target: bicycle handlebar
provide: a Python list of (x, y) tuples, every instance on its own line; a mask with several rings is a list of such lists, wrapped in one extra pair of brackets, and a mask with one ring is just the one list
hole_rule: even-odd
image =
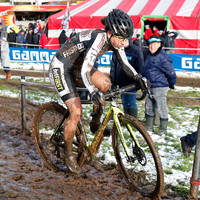
[[(110, 97), (116, 97), (116, 96), (121, 94), (132, 89), (136, 89), (137, 88), (136, 84), (130, 84), (132, 85), (125, 86), (121, 88), (117, 89), (111, 89), (105, 94), (104, 95), (105, 98)], [(146, 95), (146, 91), (142, 91), (142, 93), (143, 93), (141, 97), (135, 99), (139, 100), (139, 101), (144, 99)]]

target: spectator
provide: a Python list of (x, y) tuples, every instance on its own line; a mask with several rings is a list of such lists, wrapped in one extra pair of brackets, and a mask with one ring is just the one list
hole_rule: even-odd
[(21, 24), (19, 26), (19, 32), (22, 30), (24, 30)]
[(4, 37), (2, 38), (1, 39), (1, 59), (2, 65), (4, 69), (6, 78), (2, 80), (11, 80), (11, 73), (9, 69), (10, 67), (10, 61), (9, 50), (9, 46), (6, 38)]
[[(33, 44), (35, 45), (39, 45), (39, 42), (40, 36), (39, 36), (37, 28), (34, 29), (33, 40)], [(35, 49), (40, 47), (38, 46), (34, 46)]]
[(163, 42), (163, 48), (165, 48), (166, 44), (166, 37), (168, 36), (165, 35), (163, 30), (159, 30), (161, 31), (157, 31), (159, 32), (159, 36), (160, 38)]
[(150, 81), (151, 85), (150, 91), (153, 96), (151, 99), (147, 94), (145, 105), (145, 111), (146, 123), (145, 127), (147, 131), (153, 131), (154, 120), (155, 114), (155, 109), (157, 106), (160, 116), (160, 125), (157, 134), (161, 135), (167, 133), (168, 119), (168, 115), (166, 99), (169, 88), (173, 89), (176, 82), (176, 75), (174, 69), (172, 65), (172, 60), (168, 54), (162, 49), (162, 40), (157, 36), (153, 36), (148, 40), (149, 46), (149, 52), (145, 61), (142, 75)]
[[(35, 47), (31, 46), (33, 44), (33, 33), (32, 35), (33, 29), (31, 28), (29, 28), (28, 33), (26, 36), (26, 40), (27, 48), (33, 48)], [(31, 45), (27, 45), (30, 44), (31, 44)]]
[(178, 33), (176, 32), (172, 32), (169, 31), (165, 33), (167, 34), (165, 48), (166, 46), (166, 53), (170, 54), (168, 53), (174, 53), (175, 44), (174, 41), (177, 36), (178, 36)]
[(162, 40), (166, 40), (164, 39), (168, 36), (165, 35), (163, 30), (160, 30), (159, 32), (158, 30), (159, 36)]
[(144, 38), (147, 42), (149, 40), (152, 35), (152, 31), (149, 25), (147, 25), (149, 24), (145, 25), (145, 29), (146, 29), (144, 33)]
[(138, 46), (139, 46), (142, 51), (144, 51), (146, 46), (147, 46), (147, 45), (146, 41), (142, 38), (141, 39), (141, 35), (139, 34), (137, 34), (136, 37), (137, 37), (135, 41), (133, 43)]
[(71, 38), (76, 35), (76, 32), (74, 28), (73, 27), (72, 32), (70, 35), (70, 39)]
[(10, 32), (8, 33), (8, 37), (9, 47), (15, 47), (15, 44), (9, 44), (12, 43), (16, 43), (16, 34), (13, 28), (10, 28)]
[(7, 31), (4, 24), (4, 20), (2, 18), (0, 21), (0, 38), (4, 38), (3, 37), (7, 38), (8, 36)]
[(159, 31), (156, 26), (153, 26), (153, 36), (159, 36)]
[(59, 41), (60, 47), (69, 39), (67, 38), (65, 30), (62, 30), (62, 31), (59, 37)]
[(40, 20), (37, 20), (36, 23), (36, 27), (38, 30), (39, 33), (41, 30), (41, 26), (40, 22), (39, 24)]
[(47, 34), (47, 30), (45, 27), (44, 32), (41, 36), (40, 41), (41, 48), (40, 46), (40, 48), (44, 49), (48, 48), (46, 47), (47, 43), (47, 36), (46, 32)]
[(29, 23), (28, 25), (28, 29), (32, 28), (30, 29), (34, 30), (35, 28), (35, 27), (33, 23)]
[(181, 147), (183, 156), (189, 156), (191, 155), (191, 151), (194, 146), (196, 145), (197, 137), (198, 130), (194, 132), (191, 134), (186, 135), (188, 136), (184, 136), (180, 138), (181, 143)]
[[(18, 34), (17, 39), (19, 44), (24, 44), (24, 41), (25, 33), (23, 29), (21, 29)], [(19, 45), (18, 44), (19, 48), (24, 48), (24, 45)]]
[[(136, 45), (134, 44), (132, 39), (130, 39), (124, 42), (125, 52), (129, 62), (132, 67), (140, 74), (142, 73), (143, 65), (144, 63), (142, 50)], [(129, 77), (127, 75), (122, 68), (117, 60), (117, 59), (114, 53), (112, 57), (112, 58), (110, 75), (112, 86), (113, 87), (117, 86), (122, 87), (133, 83), (133, 80)], [(136, 99), (136, 95), (134, 95), (122, 94), (121, 96), (123, 104), (124, 112), (126, 114), (128, 114), (137, 118), (138, 109), (137, 108)], [(131, 90), (128, 92), (135, 93), (137, 92), (135, 90)]]

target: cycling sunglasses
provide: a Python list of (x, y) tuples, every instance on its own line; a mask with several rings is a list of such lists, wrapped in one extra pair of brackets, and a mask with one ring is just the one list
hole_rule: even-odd
[(117, 36), (111, 32), (112, 34), (112, 35), (121, 40), (126, 41), (128, 40), (128, 38), (120, 37), (122, 36)]

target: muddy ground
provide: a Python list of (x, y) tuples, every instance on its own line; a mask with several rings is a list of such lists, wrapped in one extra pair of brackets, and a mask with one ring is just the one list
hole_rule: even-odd
[[(84, 166), (81, 175), (76, 175), (60, 172), (56, 173), (48, 169), (44, 164), (36, 148), (33, 136), (31, 135), (32, 123), (35, 113), (38, 108), (39, 107), (28, 102), (27, 103), (27, 124), (26, 122), (27, 131), (21, 131), (21, 103), (20, 99), (12, 99), (0, 97), (0, 179), (0, 199), (42, 199), (47, 200), (51, 199), (62, 200), (105, 200), (109, 199), (126, 200), (147, 199), (149, 198), (144, 198), (138, 193), (131, 191), (119, 171), (117, 166), (108, 166), (105, 168), (95, 161), (90, 165)], [(179, 79), (176, 85), (184, 85), (184, 84), (196, 87), (199, 87), (199, 80), (183, 80)], [(182, 199), (180, 198), (173, 198), (169, 196), (164, 192), (162, 199)], [(11, 85), (12, 81), (5, 83), (0, 80), (0, 84)]]

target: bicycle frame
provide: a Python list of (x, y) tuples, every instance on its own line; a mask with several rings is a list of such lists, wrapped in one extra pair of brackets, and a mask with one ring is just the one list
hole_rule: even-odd
[[(107, 125), (112, 114), (113, 114), (113, 116), (114, 122), (117, 128), (121, 140), (127, 156), (129, 158), (128, 152), (127, 149), (128, 149), (126, 144), (125, 141), (124, 137), (118, 116), (120, 115), (124, 115), (124, 114), (118, 107), (116, 102), (114, 101), (113, 101), (103, 120), (103, 122), (101, 123), (91, 144), (89, 147), (90, 152), (92, 156), (96, 154), (97, 153), (102, 141), (103, 141), (103, 133)], [(140, 147), (139, 142), (138, 144), (137, 140), (134, 135), (132, 128), (128, 125), (128, 127), (127, 127), (137, 146)], [(78, 162), (79, 166), (82, 167), (86, 158), (86, 155), (84, 156), (85, 155), (81, 156)], [(113, 132), (112, 134), (114, 134)]]

